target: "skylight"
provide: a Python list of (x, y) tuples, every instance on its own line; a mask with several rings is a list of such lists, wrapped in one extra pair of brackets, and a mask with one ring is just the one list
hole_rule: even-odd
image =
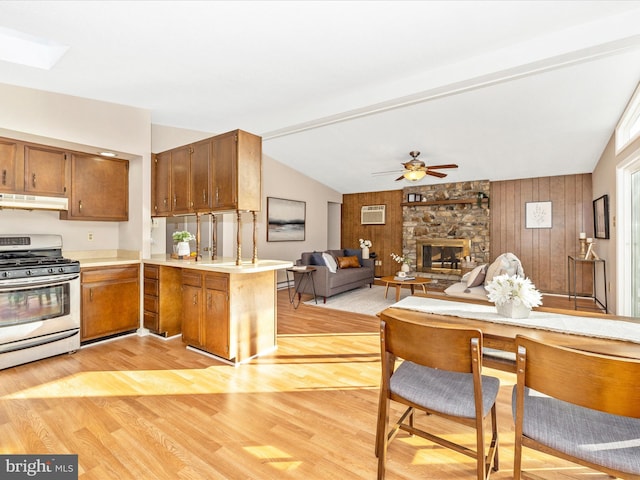
[(28, 66), (48, 70), (54, 66), (66, 52), (70, 47), (62, 45), (47, 39), (34, 36), (11, 29), (0, 27), (0, 60)]

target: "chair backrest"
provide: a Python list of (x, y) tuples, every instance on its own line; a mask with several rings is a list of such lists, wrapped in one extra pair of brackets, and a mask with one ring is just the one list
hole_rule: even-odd
[(417, 364), (439, 369), (470, 374), (476, 368), (481, 367), (482, 335), (481, 330), (464, 328), (436, 326), (396, 318), (385, 314), (381, 322), (381, 350), (383, 355), (390, 354)]
[(560, 400), (584, 407), (626, 417), (640, 418), (640, 360), (597, 354), (543, 343), (530, 338), (519, 336), (516, 338), (517, 350), (517, 364), (518, 386), (524, 386)]

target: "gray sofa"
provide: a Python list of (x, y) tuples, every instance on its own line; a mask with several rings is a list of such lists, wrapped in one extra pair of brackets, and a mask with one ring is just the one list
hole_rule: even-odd
[[(371, 286), (374, 281), (374, 259), (362, 259), (361, 249), (342, 249), (340, 250), (328, 250), (324, 252), (305, 252), (301, 254), (301, 258), (296, 261), (296, 266), (314, 266), (317, 270), (312, 274), (316, 296), (325, 299), (336, 294), (344, 292), (367, 285)], [(334, 258), (357, 257), (357, 266), (346, 268), (335, 268), (335, 273), (332, 272), (332, 265), (327, 266), (327, 256), (322, 254), (327, 254)], [(302, 281), (302, 275), (294, 275), (296, 288), (299, 293), (313, 294), (311, 282)]]

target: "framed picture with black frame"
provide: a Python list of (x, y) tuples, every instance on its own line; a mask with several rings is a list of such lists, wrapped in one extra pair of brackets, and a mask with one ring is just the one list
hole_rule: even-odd
[(268, 242), (288, 241), (305, 241), (306, 202), (272, 197), (267, 197), (267, 220), (268, 218), (267, 239)]
[(594, 234), (594, 237), (600, 239), (610, 239), (609, 226), (609, 214), (608, 195), (605, 194), (593, 201)]

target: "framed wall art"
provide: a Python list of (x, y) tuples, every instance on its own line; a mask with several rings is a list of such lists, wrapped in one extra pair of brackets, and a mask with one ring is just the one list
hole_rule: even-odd
[(593, 201), (594, 234), (594, 238), (605, 239), (610, 239), (609, 228), (609, 215), (608, 196), (606, 194)]
[(529, 202), (525, 203), (525, 228), (552, 228), (552, 203), (550, 200), (545, 202)]
[(306, 202), (272, 197), (267, 197), (267, 217), (268, 221), (267, 236), (267, 241), (271, 242), (284, 241), (305, 241), (305, 235), (306, 207)]

